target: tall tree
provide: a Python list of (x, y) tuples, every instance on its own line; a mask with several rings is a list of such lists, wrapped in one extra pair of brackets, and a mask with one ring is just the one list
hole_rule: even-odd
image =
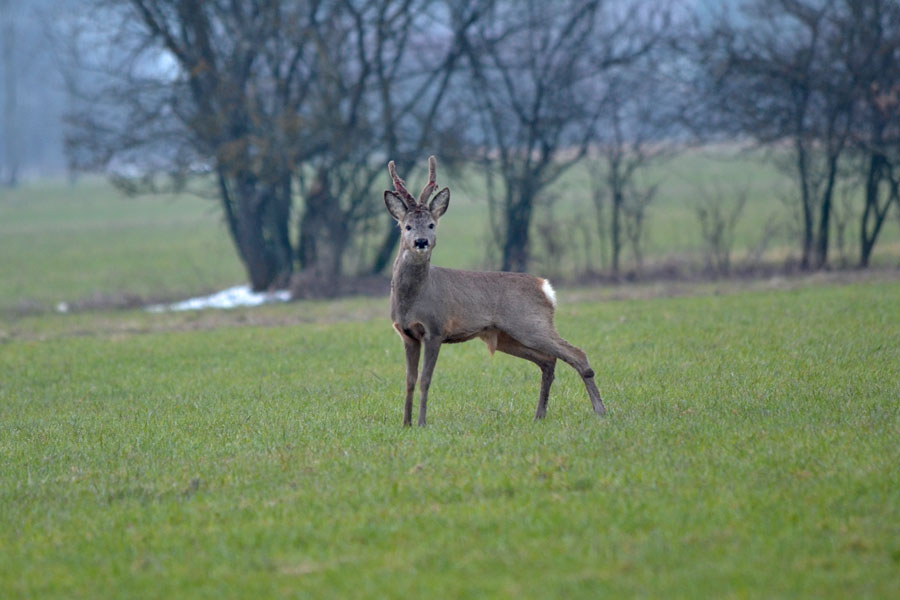
[(678, 65), (674, 57), (680, 57), (680, 52), (671, 45), (684, 23), (670, 23), (669, 29), (658, 37), (657, 43), (644, 54), (622, 67), (611, 69), (606, 77), (601, 114), (595, 139), (597, 149), (590, 154), (598, 158), (588, 162), (601, 240), (608, 240), (611, 272), (616, 276), (620, 273), (622, 252), (627, 238), (631, 239), (636, 258), (640, 253), (640, 242), (645, 236), (646, 210), (656, 191), (656, 185), (640, 180), (648, 167), (674, 154), (683, 143), (684, 137), (681, 114), (688, 99), (679, 93), (673, 71)]
[(885, 0), (843, 0), (836, 9), (835, 30), (840, 33), (834, 41), (835, 51), (840, 59), (839, 67), (852, 75), (856, 119), (851, 142), (854, 161), (863, 189), (863, 206), (860, 212), (859, 235), (859, 266), (867, 267), (881, 230), (892, 205), (900, 209), (900, 79), (900, 4)]
[[(68, 142), (74, 163), (81, 168), (106, 168), (125, 173), (132, 182), (136, 171), (149, 177), (162, 170), (179, 181), (199, 171), (213, 174), (226, 222), (254, 290), (285, 285), (294, 263), (287, 225), (291, 207), (293, 171), (308, 148), (298, 140), (302, 122), (301, 110), (317, 73), (307, 58), (314, 50), (308, 32), (319, 16), (321, 2), (238, 2), (187, 0), (132, 0), (127, 3), (99, 2), (108, 55), (88, 57), (91, 62), (106, 61), (106, 86), (82, 96), (81, 109), (70, 116), (72, 127)], [(96, 41), (98, 27), (87, 31), (86, 42)]]
[[(71, 114), (70, 152), (78, 167), (107, 169), (125, 176), (118, 178), (123, 185), (160, 181), (153, 176), (164, 171), (177, 183), (197, 174), (212, 174), (229, 230), (255, 290), (286, 285), (297, 264), (329, 291), (343, 268), (344, 252), (381, 211), (368, 190), (388, 153), (401, 165), (411, 163), (428, 143), (449, 76), (460, 54), (454, 26), (436, 0), (247, 0), (130, 0), (126, 3), (98, 0), (103, 15), (97, 26), (85, 28), (84, 44), (90, 53), (99, 32), (111, 54), (90, 56), (94, 65), (105, 65), (105, 85), (82, 96), (81, 109)], [(296, 234), (293, 230), (294, 199), (298, 194), (303, 198)], [(392, 231), (383, 246), (389, 254), (396, 236)], [(464, 27), (474, 11), (452, 22)]]
[(3, 161), (0, 165), (0, 185), (14, 187), (18, 181), (20, 162), (20, 142), (18, 118), (18, 66), (16, 58), (17, 22), (16, 10), (9, 0), (0, 0), (0, 71), (2, 75), (3, 91), (0, 99), (2, 103)]
[(495, 236), (501, 245), (501, 269), (522, 271), (528, 268), (531, 225), (536, 202), (544, 190), (584, 156), (594, 138), (604, 91), (603, 75), (610, 69), (631, 62), (651, 49), (667, 19), (657, 3), (588, 0), (567, 0), (559, 4), (532, 0), (516, 2), (497, 1), (465, 39), (469, 83), (466, 88), (472, 91), (478, 120), (473, 129), (473, 145), (489, 169), (498, 169), (503, 183)]
[(740, 6), (737, 14), (723, 13), (701, 39), (704, 52), (696, 59), (707, 66), (710, 86), (703, 91), (717, 102), (716, 109), (722, 119), (717, 124), (728, 133), (754, 138), (762, 144), (786, 146), (790, 151), (785, 167), (794, 174), (802, 216), (801, 265), (805, 268), (822, 267), (827, 263), (833, 199), (840, 173), (841, 162), (846, 156), (854, 114), (852, 74), (840, 67), (836, 49), (842, 35), (835, 19), (835, 3), (829, 0), (752, 0)]
[[(299, 259), (301, 266), (318, 278), (334, 282), (349, 241), (362, 228), (386, 222), (380, 203), (372, 201), (371, 187), (376, 178), (384, 176), (384, 155), (391, 157), (400, 168), (407, 169), (427, 152), (438, 152), (434, 139), (444, 123), (440, 109), (450, 90), (450, 83), (461, 57), (460, 37), (479, 17), (481, 5), (477, 0), (462, 2), (448, 14), (441, 3), (428, 0), (389, 0), (340, 2), (333, 14), (314, 31), (320, 71), (328, 74), (315, 84), (310, 104), (313, 126), (309, 132), (318, 150), (309, 158), (309, 174), (301, 172), (301, 180), (312, 193), (305, 196), (304, 209), (300, 222)], [(391, 220), (378, 248), (363, 269), (378, 273), (388, 264), (398, 239), (396, 223)]]

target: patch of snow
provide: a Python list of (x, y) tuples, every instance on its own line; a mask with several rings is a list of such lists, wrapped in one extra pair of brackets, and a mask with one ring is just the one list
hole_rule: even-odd
[(207, 296), (193, 298), (170, 304), (159, 304), (146, 307), (147, 311), (154, 312), (200, 310), (212, 308), (221, 309), (230, 309), (238, 307), (257, 306), (277, 302), (285, 302), (290, 300), (290, 290), (281, 290), (273, 292), (254, 292), (246, 285), (233, 287)]

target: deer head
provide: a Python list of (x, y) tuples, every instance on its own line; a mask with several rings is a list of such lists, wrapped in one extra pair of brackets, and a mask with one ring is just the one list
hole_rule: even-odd
[(412, 256), (427, 260), (436, 244), (436, 230), (438, 220), (448, 209), (450, 194), (449, 188), (445, 187), (431, 198), (436, 188), (436, 159), (433, 155), (429, 159), (429, 180), (421, 192), (417, 201), (408, 191), (405, 183), (397, 174), (393, 160), (387, 165), (396, 191), (386, 190), (383, 198), (388, 211), (401, 227), (401, 252), (408, 249)]

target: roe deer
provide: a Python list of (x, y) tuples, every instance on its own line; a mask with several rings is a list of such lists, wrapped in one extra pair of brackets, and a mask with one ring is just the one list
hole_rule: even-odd
[(401, 227), (400, 249), (393, 266), (391, 289), (391, 319), (405, 346), (407, 374), (403, 425), (411, 425), (413, 399), (421, 348), (424, 343), (424, 363), (421, 375), (421, 394), (418, 425), (425, 426), (428, 392), (441, 344), (463, 342), (478, 337), (485, 341), (491, 353), (497, 350), (534, 362), (542, 371), (542, 382), (535, 420), (545, 416), (557, 358), (569, 363), (582, 377), (595, 412), (603, 416), (606, 411), (594, 379), (594, 373), (584, 352), (561, 338), (554, 327), (555, 292), (547, 280), (523, 273), (501, 272), (474, 272), (430, 266), (430, 256), (436, 244), (436, 225), (449, 206), (450, 191), (445, 186), (429, 201), (436, 188), (436, 160), (432, 155), (429, 159), (429, 180), (417, 200), (407, 191), (405, 182), (397, 175), (393, 160), (388, 165), (395, 191), (384, 191), (384, 200), (388, 210)]

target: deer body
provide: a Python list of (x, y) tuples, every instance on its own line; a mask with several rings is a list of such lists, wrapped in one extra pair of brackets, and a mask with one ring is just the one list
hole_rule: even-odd
[(458, 343), (480, 337), (492, 353), (497, 350), (532, 361), (542, 370), (542, 385), (535, 419), (545, 417), (557, 357), (573, 366), (583, 378), (595, 412), (604, 415), (605, 408), (594, 380), (594, 374), (584, 353), (561, 338), (554, 327), (555, 295), (547, 280), (523, 273), (466, 271), (430, 266), (431, 252), (436, 244), (435, 234), (437, 221), (448, 208), (450, 191), (444, 187), (426, 207), (425, 203), (435, 188), (435, 160), (430, 157), (430, 179), (417, 202), (406, 190), (404, 182), (397, 176), (391, 161), (389, 167), (397, 192), (385, 191), (385, 204), (402, 228), (401, 246), (392, 271), (391, 316), (394, 327), (403, 340), (407, 358), (407, 379), (404, 424), (411, 425), (412, 405), (422, 347), (425, 355), (420, 384), (421, 391), (419, 425), (426, 425), (428, 391), (441, 344)]

